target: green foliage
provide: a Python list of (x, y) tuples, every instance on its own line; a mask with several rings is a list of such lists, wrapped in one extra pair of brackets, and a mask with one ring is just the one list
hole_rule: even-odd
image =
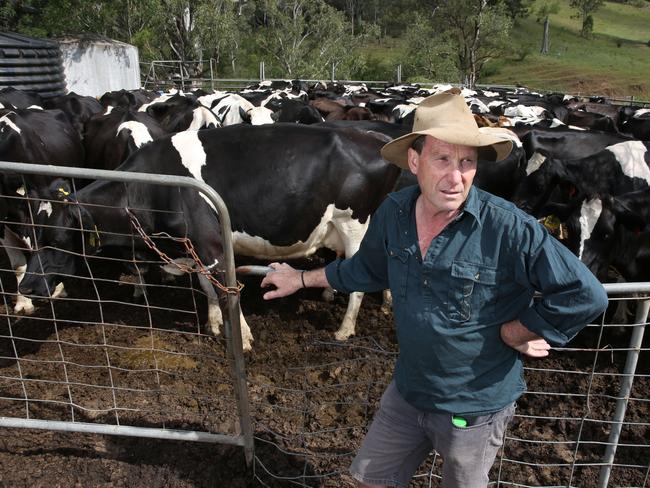
[(540, 22), (550, 15), (558, 13), (560, 9), (559, 0), (544, 0), (538, 4), (536, 9), (534, 11), (536, 17), (536, 21)]
[[(640, 99), (650, 100), (650, 65), (647, 61), (649, 50), (646, 43), (650, 37), (650, 2), (642, 10), (627, 4), (607, 2), (593, 15), (594, 29), (592, 40), (580, 36), (581, 20), (571, 18), (571, 11), (568, 3), (560, 3), (558, 13), (550, 13), (550, 50), (546, 56), (537, 53), (544, 26), (536, 22), (534, 16), (522, 20), (520, 26), (511, 30), (510, 41), (513, 46), (533, 45), (533, 51), (519, 62), (516, 53), (495, 63), (491, 62), (485, 67), (488, 71), (497, 63), (498, 72), (482, 72), (481, 83), (520, 84), (536, 89), (561, 91), (566, 93), (597, 94), (608, 96), (618, 96), (633, 95)], [(539, 7), (541, 0), (537, 0), (534, 9)], [(622, 41), (621, 48), (617, 47), (617, 41)]]
[(593, 18), (592, 14), (598, 10), (603, 4), (605, 0), (569, 0), (570, 6), (578, 11), (578, 18), (582, 20), (581, 37), (588, 38), (592, 37), (593, 31)]
[(429, 80), (457, 82), (459, 76), (459, 72), (455, 62), (453, 44), (447, 35), (439, 35), (436, 27), (430, 18), (421, 17), (416, 19), (405, 33), (404, 71), (409, 81), (419, 76)]
[(363, 69), (363, 59), (355, 55), (355, 51), (365, 39), (377, 35), (376, 27), (369, 25), (361, 25), (361, 34), (354, 35), (342, 12), (337, 10), (320, 0), (288, 0), (284, 2), (278, 2), (274, 0), (260, 0), (258, 6), (262, 14), (262, 25), (255, 30), (254, 35), (259, 49), (266, 59), (268, 75), (279, 77), (284, 76), (299, 76), (307, 78), (328, 78), (334, 66), (337, 78), (344, 79), (351, 76), (356, 70)]

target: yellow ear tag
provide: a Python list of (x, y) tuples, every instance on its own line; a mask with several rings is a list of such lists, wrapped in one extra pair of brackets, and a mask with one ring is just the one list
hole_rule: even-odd
[(89, 245), (94, 248), (99, 246), (101, 243), (99, 234), (97, 226), (95, 224), (94, 229), (94, 233), (90, 234), (89, 239)]
[[(63, 187), (58, 187), (59, 197), (66, 197), (70, 195), (70, 192), (66, 191)], [(64, 200), (67, 201), (67, 199)]]
[(542, 224), (546, 227), (549, 232), (553, 234), (558, 231), (561, 225), (561, 221), (560, 220), (557, 216), (553, 215), (550, 215), (543, 219)]

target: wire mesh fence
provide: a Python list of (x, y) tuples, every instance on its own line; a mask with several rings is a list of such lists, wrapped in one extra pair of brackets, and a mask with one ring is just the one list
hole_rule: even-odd
[[(649, 408), (650, 383), (647, 338), (641, 349), (629, 346), (630, 335), (635, 326), (603, 322), (583, 330), (570, 347), (555, 349), (548, 359), (526, 361), (525, 374), (529, 390), (519, 399), (516, 416), (506, 432), (504, 443), (491, 472), (491, 486), (539, 487), (646, 486), (650, 483)], [(267, 419), (256, 418), (256, 477), (263, 486), (274, 486), (272, 481), (280, 479), (288, 486), (355, 486), (347, 471), (391, 375), (397, 352), (391, 338), (376, 337), (356, 337), (346, 344), (313, 339), (304, 346), (305, 356), (294, 361), (304, 365), (296, 367), (290, 361), (285, 371), (268, 372), (276, 380), (271, 384), (257, 384), (254, 375), (250, 377), (253, 412), (274, 411)], [(433, 452), (411, 483), (412, 487), (440, 486), (442, 459)], [(619, 441), (610, 440), (617, 403), (625, 398), (627, 405)], [(601, 475), (607, 448), (617, 443), (608, 484)], [(631, 376), (624, 372), (625, 359), (632, 350), (640, 353), (639, 367)], [(278, 463), (269, 454), (268, 444), (277, 452), (292, 457), (295, 465), (292, 469)], [(633, 380), (631, 394), (621, 397), (621, 383), (632, 376)], [(643, 298), (634, 298), (619, 301), (634, 309)], [(268, 447), (259, 453), (262, 442)], [(291, 422), (282, 426), (278, 419)], [(277, 378), (287, 378), (279, 384)]]
[[(214, 322), (215, 290), (211, 296), (198, 272), (206, 271), (191, 260), (197, 274), (182, 273), (191, 267), (173, 262), (162, 249), (189, 262), (187, 235), (156, 234), (144, 243), (135, 213), (150, 221), (180, 219), (180, 230), (191, 228), (186, 216), (167, 205), (159, 209), (139, 206), (139, 201), (120, 200), (110, 193), (107, 202), (115, 198), (120, 204), (76, 200), (82, 184), (73, 180), (70, 190), (62, 186), (55, 191), (57, 197), (22, 191), (3, 197), (3, 243), (9, 257), (2, 266), (2, 315), (6, 323), (0, 331), (0, 412), (0, 424), (26, 427), (47, 428), (219, 442), (247, 446), (247, 457), (252, 459), (252, 437), (242, 438), (242, 432), (250, 431), (245, 390), (241, 390), (241, 343), (214, 336), (215, 324), (205, 327), (206, 316)], [(51, 299), (22, 309), (34, 309), (29, 316), (21, 315), (14, 304), (52, 295)], [(155, 193), (156, 176), (143, 175), (142, 191)], [(25, 298), (18, 285), (31, 277), (32, 287)], [(218, 395), (207, 395), (205, 384), (218, 384)], [(220, 329), (230, 336), (230, 322)], [(177, 192), (181, 192), (182, 178), (177, 178)], [(90, 424), (113, 425), (111, 430)], [(226, 210), (219, 200), (211, 205)], [(163, 268), (178, 276), (170, 279)], [(224, 210), (220, 217), (230, 225)], [(119, 172), (108, 172), (116, 180)], [(30, 188), (25, 180), (19, 188)], [(65, 292), (57, 283), (64, 280)], [(138, 181), (134, 173), (126, 177)]]
[[(207, 332), (208, 300), (195, 275), (175, 276), (171, 282), (162, 268), (168, 265), (158, 254), (134, 252), (142, 246), (140, 233), (127, 221), (128, 232), (97, 228), (95, 237), (105, 242), (115, 234), (132, 245), (95, 254), (90, 248), (69, 250), (81, 265), (61, 272), (67, 296), (35, 301), (36, 311), (30, 316), (14, 312), (17, 290), (14, 268), (3, 255), (0, 260), (0, 418), (90, 424), (105, 428), (130, 426), (160, 429), (172, 434), (192, 431), (195, 440), (222, 440), (221, 434), (235, 437), (241, 434), (235, 388), (226, 341)], [(244, 312), (256, 338), (253, 350), (246, 357), (247, 382), (255, 443), (254, 463), (246, 478), (252, 486), (355, 487), (347, 470), (391, 377), (397, 351), (390, 314), (382, 312), (380, 298), (371, 296), (360, 312), (357, 337), (342, 343), (332, 339), (346, 305), (344, 296), (326, 304), (315, 294), (305, 294), (280, 303), (263, 303), (254, 280), (249, 280), (242, 296)], [(612, 307), (599, 323), (588, 326), (568, 347), (554, 350), (549, 358), (525, 361), (528, 392), (522, 396), (490, 477), (492, 486), (588, 487), (593, 486), (650, 487), (650, 365), (647, 338), (642, 337), (647, 318), (644, 295), (611, 296)], [(417, 487), (439, 486), (442, 460), (433, 452), (411, 483)], [(39, 199), (30, 206), (34, 211), (27, 227), (34, 230), (48, 226), (48, 202), (56, 212), (57, 200)], [(101, 208), (115, 220), (127, 218), (120, 206), (105, 203)], [(148, 208), (146, 214), (184, 219), (182, 213)], [(161, 235), (152, 237), (162, 249), (173, 248), (179, 244)], [(608, 447), (615, 445), (610, 471), (604, 479)], [(614, 417), (622, 404), (626, 404), (621, 424)], [(631, 354), (638, 355), (634, 370), (628, 369)], [(72, 224), (61, 230), (71, 234), (79, 230)], [(21, 199), (25, 196), (5, 195), (3, 201)], [(237, 462), (216, 457), (217, 465)], [(611, 439), (616, 426), (620, 426), (620, 438)], [(44, 245), (33, 237), (35, 247)]]

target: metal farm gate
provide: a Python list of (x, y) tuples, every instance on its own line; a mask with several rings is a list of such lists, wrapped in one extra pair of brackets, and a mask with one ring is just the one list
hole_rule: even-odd
[[(130, 278), (127, 268), (159, 268), (161, 259), (138, 260), (129, 252), (123, 255), (81, 255), (85, 270), (78, 276), (65, 276), (68, 295), (37, 303), (38, 309), (29, 318), (14, 312), (16, 286), (13, 268), (0, 266), (0, 427), (18, 427), (230, 444), (244, 447), (246, 459), (259, 486), (354, 487), (347, 470), (390, 378), (397, 352), (390, 321), (381, 314), (378, 300), (362, 306), (358, 336), (344, 342), (333, 341), (336, 318), (321, 301), (302, 295), (294, 317), (280, 317), (287, 327), (263, 329), (264, 316), (255, 325), (255, 355), (244, 362), (237, 309), (240, 295), (227, 295), (232, 323), (225, 323), (225, 340), (200, 331), (205, 314), (205, 294), (187, 274), (170, 283), (162, 274), (148, 277), (145, 283)], [(650, 359), (644, 330), (648, 320), (650, 283), (605, 284), (612, 304), (627, 304), (627, 309), (589, 326), (565, 348), (555, 348), (549, 358), (524, 361), (528, 390), (519, 400), (517, 413), (504, 438), (504, 444), (491, 473), (491, 487), (650, 487)], [(0, 162), (0, 173), (35, 174), (82, 179), (102, 179), (199, 190), (218, 210), (225, 243), (228, 288), (236, 285), (228, 212), (219, 196), (207, 185), (191, 178), (112, 171), (100, 171)], [(442, 460), (433, 453), (410, 484), (419, 488), (439, 486)], [(0, 203), (25, 201), (25, 192), (0, 195)], [(139, 289), (145, 292), (134, 304), (131, 295)], [(103, 229), (96, 229), (96, 239), (105, 237)], [(155, 241), (179, 236), (151, 236)], [(129, 238), (142, 239), (135, 228)], [(106, 212), (124, 211), (109, 205)], [(325, 327), (313, 328), (317, 322), (327, 322)]]
[[(150, 301), (156, 292), (165, 289), (173, 294), (180, 294), (180, 287), (171, 285), (136, 284), (135, 288), (145, 287), (144, 304), (130, 305), (115, 297), (106, 297), (100, 289), (104, 284), (134, 283), (123, 275), (115, 280), (94, 276), (89, 265), (90, 278), (80, 286), (92, 292), (79, 300), (79, 306), (71, 312), (61, 312), (55, 303), (70, 301), (59, 297), (30, 318), (32, 330), (24, 330), (20, 324), (28, 321), (13, 313), (12, 293), (5, 289), (11, 279), (2, 282), (5, 327), (0, 338), (4, 341), (0, 363), (7, 368), (0, 378), (0, 427), (16, 427), (228, 444), (244, 447), (246, 462), (250, 465), (253, 458), (253, 442), (238, 309), (238, 294), (227, 293), (231, 321), (224, 319), (225, 341), (217, 341), (191, 326), (197, 310), (183, 310)], [(210, 186), (191, 177), (185, 177), (0, 162), (0, 172), (93, 180), (97, 179), (194, 189), (202, 194), (217, 210), (224, 240), (227, 287), (236, 287), (229, 214), (221, 198)], [(197, 373), (204, 375), (206, 380), (223, 382), (223, 397), (215, 405), (210, 398), (202, 398), (199, 390), (186, 388), (188, 378), (196, 377)], [(123, 269), (125, 264), (142, 267), (149, 263), (134, 261), (133, 257), (124, 259), (98, 257), (105, 267)], [(31, 357), (34, 343), (53, 350), (51, 358), (44, 361)], [(180, 327), (165, 323), (160, 314), (171, 311), (180, 315)], [(18, 204), (27, 197), (23, 188), (19, 193), (2, 196)], [(79, 327), (92, 329), (94, 338), (80, 337)], [(189, 411), (178, 415), (179, 404), (186, 405)], [(117, 308), (127, 316), (115, 316), (111, 310)], [(96, 239), (106, 238), (97, 228)], [(217, 409), (231, 413), (227, 419)], [(140, 238), (134, 228), (133, 238)], [(40, 329), (34, 338), (34, 327)]]

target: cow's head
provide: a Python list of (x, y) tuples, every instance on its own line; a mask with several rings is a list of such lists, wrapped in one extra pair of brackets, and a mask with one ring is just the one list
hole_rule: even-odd
[[(611, 196), (586, 198), (580, 205), (566, 208), (574, 208), (568, 217), (555, 208), (560, 218), (565, 219), (568, 231), (568, 237), (564, 242), (580, 259), (590, 270), (595, 276), (605, 276), (609, 265), (626, 255), (635, 254), (636, 250), (634, 235), (638, 237), (639, 233), (645, 229), (646, 223), (641, 216), (629, 208), (619, 198)], [(631, 261), (635, 258), (630, 256)]]
[(34, 251), (28, 262), (25, 276), (20, 285), (20, 292), (26, 295), (50, 296), (54, 290), (56, 277), (75, 274), (76, 268), (76, 256), (82, 254), (93, 254), (98, 251), (101, 244), (99, 233), (88, 210), (76, 200), (67, 181), (58, 178), (51, 185), (48, 192), (49, 198), (45, 198), (39, 203), (38, 212), (35, 217), (35, 236)]
[(275, 123), (272, 117), (273, 112), (269, 109), (265, 107), (256, 107), (256, 106), (246, 109), (240, 106), (239, 108), (240, 116), (244, 122), (249, 123), (252, 125), (259, 125)]
[(540, 153), (535, 153), (528, 161), (526, 168), (526, 174), (517, 187), (512, 199), (517, 206), (526, 212), (537, 217), (543, 216), (543, 209), (551, 201), (567, 202), (576, 198), (578, 191), (572, 175), (568, 173), (562, 161), (547, 157)]

